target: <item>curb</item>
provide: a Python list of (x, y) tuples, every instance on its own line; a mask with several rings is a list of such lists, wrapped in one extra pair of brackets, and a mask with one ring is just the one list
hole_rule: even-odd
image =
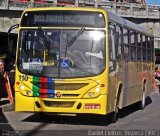
[(15, 105), (13, 104), (8, 104), (1, 107), (2, 108), (2, 112), (10, 112), (15, 110)]

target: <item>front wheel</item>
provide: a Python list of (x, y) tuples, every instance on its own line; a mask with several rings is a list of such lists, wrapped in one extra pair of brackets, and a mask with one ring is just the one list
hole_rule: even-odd
[(109, 116), (111, 123), (115, 123), (118, 119), (119, 108), (118, 104), (119, 106), (119, 96), (116, 101), (115, 109), (114, 112), (110, 113), (110, 116)]
[(111, 122), (114, 123), (118, 120), (118, 109), (119, 111), (118, 106), (116, 106), (116, 108), (114, 112), (112, 113), (111, 114)]
[(140, 103), (140, 110), (143, 110), (145, 108), (146, 96), (145, 94), (146, 90), (146, 85), (144, 85), (143, 90), (142, 99)]

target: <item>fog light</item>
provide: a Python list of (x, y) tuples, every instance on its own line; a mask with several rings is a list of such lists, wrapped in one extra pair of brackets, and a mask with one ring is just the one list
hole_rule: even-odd
[(95, 93), (93, 92), (88, 92), (89, 97), (94, 97)]
[(31, 93), (30, 89), (29, 91), (28, 89), (26, 92), (27, 95), (30, 95)]

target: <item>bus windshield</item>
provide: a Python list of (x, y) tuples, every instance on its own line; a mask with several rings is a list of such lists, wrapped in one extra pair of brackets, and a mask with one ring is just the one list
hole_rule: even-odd
[(18, 67), (21, 72), (26, 74), (38, 76), (43, 77), (51, 77), (58, 78), (56, 77), (64, 78), (71, 77), (69, 78), (80, 77), (95, 76), (103, 72), (105, 68), (105, 31), (86, 30), (82, 28), (74, 30), (61, 30), (45, 29), (40, 28), (36, 29), (30, 29), (26, 30), (22, 29), (20, 32), (20, 37), (18, 59)]

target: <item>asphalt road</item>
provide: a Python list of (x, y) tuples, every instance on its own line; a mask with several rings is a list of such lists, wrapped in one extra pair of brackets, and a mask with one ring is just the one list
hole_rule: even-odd
[(118, 136), (122, 135), (123, 136), (155, 136), (160, 135), (160, 95), (158, 92), (154, 92), (147, 98), (145, 110), (140, 110), (137, 108), (137, 104), (132, 105), (120, 111), (119, 120), (115, 123), (110, 123), (102, 117), (96, 116), (74, 116), (76, 117), (70, 116), (63, 116), (49, 115), (46, 119), (41, 119), (38, 113), (34, 113), (14, 112), (15, 111), (9, 112), (0, 112), (0, 134), (3, 136), (15, 136), (19, 135), (26, 136), (51, 136), (49, 135), (58, 136), (95, 136), (103, 136), (107, 135)]

